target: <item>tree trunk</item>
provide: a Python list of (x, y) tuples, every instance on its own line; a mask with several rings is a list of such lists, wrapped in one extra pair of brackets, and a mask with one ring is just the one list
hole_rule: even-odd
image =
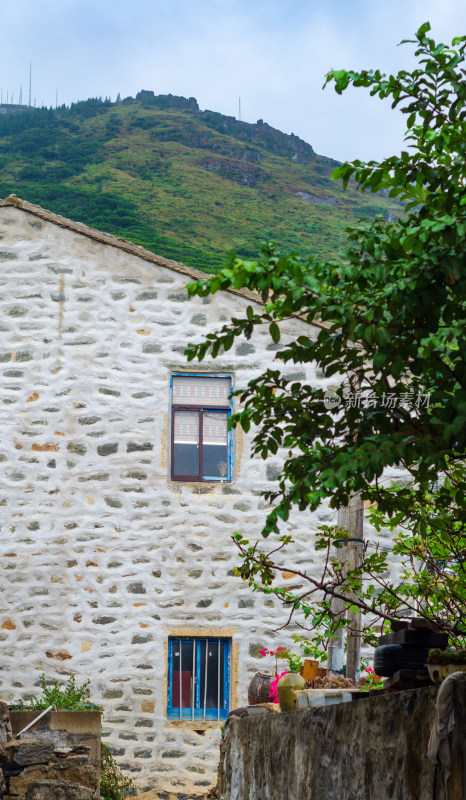
[[(363, 530), (364, 506), (361, 496), (358, 492), (349, 498), (348, 528), (349, 536), (354, 541), (349, 541), (346, 547), (347, 553), (346, 561), (348, 571), (360, 566), (363, 553)], [(360, 675), (361, 625), (361, 615), (360, 611), (355, 612), (347, 610), (346, 614), (348, 622), (347, 633), (346, 676), (357, 681)], [(351, 600), (351, 592), (347, 595)]]
[[(344, 665), (344, 629), (342, 628), (334, 635), (330, 641), (328, 649), (328, 657), (327, 662), (329, 671), (334, 672), (340, 672)], [(340, 529), (348, 530), (349, 524), (349, 510), (346, 506), (338, 509), (338, 515), (337, 524)], [(345, 617), (344, 601), (342, 599), (332, 598), (331, 603), (331, 608), (335, 617)], [(333, 548), (333, 557), (339, 559), (346, 549), (346, 547)]]

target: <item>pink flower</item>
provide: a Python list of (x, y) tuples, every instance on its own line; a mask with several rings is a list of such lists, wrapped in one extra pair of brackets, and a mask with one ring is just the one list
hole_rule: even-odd
[(266, 656), (268, 652), (269, 652), (267, 648), (264, 648), (258, 651), (261, 656)]
[(284, 670), (280, 675), (276, 675), (274, 679), (270, 682), (270, 689), (269, 696), (272, 700), (272, 702), (279, 702), (277, 686), (280, 679), (283, 675), (288, 674)]

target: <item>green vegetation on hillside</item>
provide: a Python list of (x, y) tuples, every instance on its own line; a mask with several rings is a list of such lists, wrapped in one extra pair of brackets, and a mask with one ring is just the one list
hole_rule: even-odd
[(362, 197), (350, 186), (345, 193), (330, 177), (336, 162), (315, 154), (312, 147), (294, 135), (286, 135), (259, 120), (253, 125), (210, 111), (199, 111), (196, 99), (158, 95), (145, 91), (118, 103), (92, 99), (56, 109), (35, 109), (0, 115), (0, 197), (14, 194), (65, 216), (128, 239), (159, 254), (208, 272), (216, 272), (225, 262), (227, 252), (233, 249), (244, 257), (253, 257), (262, 242), (272, 239), (287, 251), (300, 250), (326, 257), (335, 254), (344, 244), (346, 226), (365, 216), (396, 214), (399, 207), (384, 196)]

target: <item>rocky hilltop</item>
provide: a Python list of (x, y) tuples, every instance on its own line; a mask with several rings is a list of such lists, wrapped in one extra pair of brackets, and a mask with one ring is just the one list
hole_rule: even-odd
[(345, 192), (330, 177), (337, 162), (315, 153), (311, 145), (294, 135), (285, 134), (261, 120), (251, 124), (210, 110), (200, 110), (196, 99), (157, 94), (144, 89), (135, 96), (113, 103), (108, 100), (92, 99), (56, 109), (26, 109), (0, 116), (0, 197), (13, 193), (71, 218), (127, 238), (154, 251), (206, 271), (216, 271), (232, 248), (245, 257), (254, 257), (263, 241), (275, 240), (285, 251), (298, 250), (304, 255), (332, 256), (343, 246), (346, 227), (361, 218), (398, 213), (399, 207), (387, 197), (359, 195), (352, 186)]

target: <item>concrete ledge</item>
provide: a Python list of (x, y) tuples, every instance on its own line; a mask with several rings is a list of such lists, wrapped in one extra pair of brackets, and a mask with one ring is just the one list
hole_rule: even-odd
[(296, 706), (298, 710), (305, 709), (311, 707), (317, 707), (349, 702), (353, 701), (353, 695), (355, 691), (339, 689), (305, 689), (296, 691)]

